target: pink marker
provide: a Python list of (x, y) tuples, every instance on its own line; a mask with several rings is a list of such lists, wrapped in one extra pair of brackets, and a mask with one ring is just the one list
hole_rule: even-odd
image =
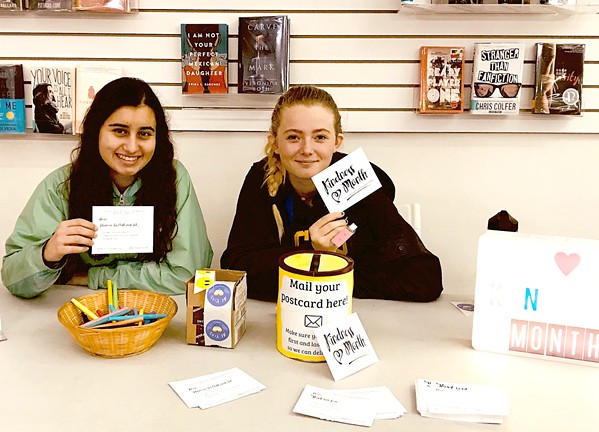
[(343, 227), (343, 229), (331, 239), (331, 243), (338, 247), (341, 247), (354, 233), (357, 228), (356, 224), (352, 223), (349, 227)]

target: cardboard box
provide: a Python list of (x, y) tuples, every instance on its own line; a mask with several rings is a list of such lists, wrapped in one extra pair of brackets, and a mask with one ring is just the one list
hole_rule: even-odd
[(242, 271), (213, 269), (205, 269), (196, 272), (196, 278), (187, 282), (186, 340), (188, 344), (204, 346), (215, 346), (227, 348), (234, 348), (246, 330), (247, 288), (246, 273)]

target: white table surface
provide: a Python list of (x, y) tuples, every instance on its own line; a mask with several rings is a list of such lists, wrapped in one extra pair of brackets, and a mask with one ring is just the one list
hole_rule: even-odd
[[(424, 304), (371, 300), (354, 300), (354, 306), (380, 359), (379, 363), (337, 382), (333, 380), (325, 363), (307, 363), (286, 358), (276, 350), (275, 304), (249, 300), (247, 331), (235, 349), (190, 346), (185, 343), (185, 297), (176, 296), (179, 311), (155, 346), (147, 352), (130, 358), (108, 359), (94, 357), (81, 349), (57, 320), (56, 313), (60, 306), (72, 297), (91, 293), (85, 288), (55, 286), (37, 299), (27, 300), (14, 297), (0, 285), (0, 316), (7, 341), (0, 342), (0, 432), (163, 431), (331, 431), (364, 430), (362, 427), (325, 421), (292, 413), (293, 407), (306, 383), (331, 390), (387, 385), (407, 409), (407, 415), (393, 420), (375, 420), (372, 431), (599, 431), (599, 368), (476, 351), (470, 347), (472, 318), (465, 316), (449, 302), (463, 298), (445, 295), (435, 302)], [(416, 410), (414, 382), (417, 377), (462, 383), (500, 385), (509, 390), (511, 412), (502, 425), (475, 424), (424, 418)], [(267, 390), (208, 410), (188, 409), (167, 383), (232, 368), (237, 366), (265, 385)]]

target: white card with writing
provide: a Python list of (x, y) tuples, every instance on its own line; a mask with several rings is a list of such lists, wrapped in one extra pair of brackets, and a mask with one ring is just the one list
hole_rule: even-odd
[(375, 419), (375, 410), (372, 404), (365, 403), (363, 400), (310, 385), (306, 385), (294, 407), (293, 412), (326, 420), (349, 424), (372, 427)]
[(381, 184), (365, 154), (362, 148), (358, 148), (346, 156), (311, 178), (327, 208), (330, 212), (339, 211), (343, 211), (355, 204), (381, 187)]
[(353, 312), (351, 315), (314, 329), (314, 333), (320, 345), (321, 350), (329, 367), (335, 381), (344, 378), (378, 362), (378, 358), (373, 348), (361, 322), (357, 314)]
[(185, 380), (175, 381), (168, 383), (172, 388), (189, 408), (199, 407), (203, 409), (209, 408), (244, 397), (251, 394), (257, 393), (265, 389), (265, 386), (240, 369), (235, 367), (227, 370)]
[(92, 222), (99, 228), (91, 250), (91, 254), (145, 253), (153, 253), (154, 210), (154, 206), (92, 206)]

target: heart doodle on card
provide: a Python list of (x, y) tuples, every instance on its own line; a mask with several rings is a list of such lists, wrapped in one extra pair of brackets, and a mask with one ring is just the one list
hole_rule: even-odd
[(335, 202), (340, 203), (341, 197), (341, 192), (340, 190), (336, 190), (331, 193), (331, 197)]
[(569, 255), (562, 252), (556, 253), (554, 258), (557, 265), (564, 275), (567, 276), (575, 269), (576, 269), (579, 264), (581, 259), (579, 255), (575, 253), (569, 254)]
[(344, 350), (341, 349), (333, 351), (333, 356), (337, 362), (341, 365), (342, 363), (341, 358), (342, 360), (343, 355), (343, 351)]

